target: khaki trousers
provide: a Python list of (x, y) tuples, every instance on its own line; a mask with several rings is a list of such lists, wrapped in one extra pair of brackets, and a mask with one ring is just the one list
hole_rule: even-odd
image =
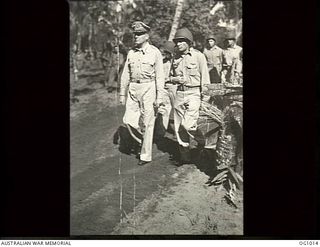
[(165, 89), (164, 92), (163, 98), (163, 102), (165, 105), (160, 107), (158, 112), (162, 114), (163, 125), (165, 128), (166, 130), (168, 127), (169, 121), (172, 108), (173, 108), (176, 95), (177, 85), (169, 84), (167, 84)]
[(123, 122), (129, 125), (142, 133), (143, 138), (140, 156), (140, 160), (147, 161), (152, 161), (152, 153), (153, 135), (155, 119), (155, 115), (153, 103), (155, 102), (156, 98), (156, 91), (154, 82), (150, 81), (150, 83), (130, 83), (129, 86), (126, 104), (126, 110), (123, 118)]
[(177, 91), (175, 99), (174, 108), (174, 127), (177, 140), (180, 145), (184, 147), (189, 147), (190, 137), (195, 138), (190, 132), (194, 133), (197, 129), (197, 121), (199, 117), (199, 112), (201, 101), (199, 88), (193, 88), (186, 91)]

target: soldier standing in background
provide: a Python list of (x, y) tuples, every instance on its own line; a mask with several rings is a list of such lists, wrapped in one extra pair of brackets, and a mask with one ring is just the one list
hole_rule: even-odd
[(173, 73), (170, 78), (170, 82), (178, 84), (174, 105), (174, 123), (177, 140), (179, 144), (179, 149), (181, 157), (181, 163), (189, 163), (191, 159), (189, 151), (190, 141), (190, 137), (195, 139), (198, 143), (198, 146), (203, 147), (205, 144), (205, 138), (197, 127), (197, 123), (201, 101), (201, 94), (208, 89), (204, 86), (210, 84), (210, 80), (205, 56), (199, 51), (191, 47), (193, 40), (193, 34), (186, 28), (182, 28), (177, 31), (173, 40), (177, 48), (175, 57), (173, 63)]
[[(118, 90), (119, 86), (117, 81), (118, 81), (117, 77), (121, 72), (122, 66), (124, 62), (124, 56), (122, 52), (121, 53), (118, 45), (114, 46), (110, 57), (111, 65), (110, 63), (110, 68), (108, 72), (107, 84), (108, 86), (108, 92), (111, 92), (115, 90)], [(119, 72), (118, 69), (118, 63), (119, 65)]]
[(105, 72), (104, 78), (105, 82), (105, 86), (106, 86), (109, 93), (113, 91), (110, 89), (108, 84), (110, 71), (112, 67), (112, 47), (111, 43), (104, 43), (102, 53), (100, 57), (102, 64), (102, 66)]
[(132, 128), (134, 129), (142, 135), (140, 158), (138, 165), (144, 165), (152, 161), (152, 155), (153, 135), (155, 119), (155, 109), (157, 109), (162, 102), (162, 98), (164, 85), (164, 76), (162, 56), (159, 50), (154, 46), (149, 44), (149, 35), (150, 27), (142, 22), (138, 21), (133, 23), (132, 27), (134, 35), (134, 40), (135, 44), (134, 48), (129, 51), (123, 70), (121, 78), (120, 95), (120, 104), (126, 104), (126, 110), (123, 119), (123, 121), (127, 126), (131, 135), (134, 135)]
[(238, 79), (242, 71), (242, 63), (241, 59), (242, 53), (242, 47), (236, 45), (236, 39), (235, 35), (231, 34), (230, 34), (226, 37), (227, 47), (223, 52), (222, 67), (223, 65), (222, 77), (222, 81), (224, 82), (233, 83), (235, 79)]
[(207, 39), (207, 41), (208, 47), (204, 49), (204, 54), (207, 60), (208, 70), (209, 70), (210, 78), (211, 83), (220, 83), (221, 81), (222, 60), (222, 56), (223, 50), (219, 47), (216, 44), (216, 38), (212, 35), (210, 35)]
[[(115, 90), (119, 90), (118, 79), (118, 75), (120, 75), (122, 70), (125, 58), (124, 52), (120, 49), (119, 52), (119, 57), (118, 54), (118, 46), (112, 43), (108, 43), (105, 47), (103, 52), (101, 56), (103, 67), (105, 71), (105, 84), (109, 93), (110, 93)], [(118, 69), (118, 62), (119, 64), (119, 72)]]

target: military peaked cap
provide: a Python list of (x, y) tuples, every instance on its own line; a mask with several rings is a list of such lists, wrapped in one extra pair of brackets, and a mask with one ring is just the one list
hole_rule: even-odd
[(150, 27), (144, 23), (140, 21), (137, 21), (132, 24), (132, 28), (134, 33), (145, 32), (145, 33), (150, 31)]

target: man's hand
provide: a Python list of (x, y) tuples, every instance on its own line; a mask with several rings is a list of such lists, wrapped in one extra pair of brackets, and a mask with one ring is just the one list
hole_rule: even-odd
[(206, 94), (207, 93), (209, 89), (208, 89), (207, 85), (203, 85), (202, 88), (202, 92), (200, 93)]
[(210, 98), (209, 94), (208, 96), (209, 91), (209, 87), (208, 89), (207, 85), (203, 85), (201, 95), (201, 100), (204, 101), (208, 101)]
[(156, 100), (153, 104), (154, 106), (158, 108), (158, 107), (162, 106), (166, 106), (165, 105), (162, 101), (163, 100), (157, 99)]
[(119, 97), (119, 101), (120, 105), (125, 105), (125, 95), (120, 95)]
[(182, 78), (183, 77), (177, 76), (173, 76), (171, 77), (170, 78), (171, 82), (175, 84), (183, 84), (184, 82)]
[(156, 99), (156, 100), (153, 104), (155, 116), (157, 116), (158, 113), (163, 114), (163, 107), (165, 104), (158, 99)]

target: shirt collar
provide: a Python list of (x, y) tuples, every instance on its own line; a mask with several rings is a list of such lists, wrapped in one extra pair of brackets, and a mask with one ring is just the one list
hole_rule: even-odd
[(143, 48), (139, 48), (137, 47), (136, 46), (135, 51), (140, 51), (144, 54), (146, 54), (148, 50), (148, 49), (150, 46), (151, 45), (147, 42)]
[(187, 55), (193, 56), (192, 55), (193, 50), (192, 46), (189, 50), (189, 52), (184, 55), (184, 56), (178, 53), (176, 53), (175, 58), (181, 58), (186, 56)]
[(228, 47), (228, 49), (236, 49), (237, 47), (236, 43), (233, 47)]
[(193, 48), (191, 47), (190, 46), (189, 51), (184, 55), (188, 55), (192, 56)]
[(182, 58), (188, 55), (192, 56), (192, 54), (190, 50), (188, 53), (184, 55), (180, 54), (177, 53), (175, 57), (178, 58)]
[(191, 57), (192, 55), (195, 50), (193, 47), (190, 47), (189, 52), (186, 54), (189, 54)]
[(217, 46), (217, 45), (214, 45), (214, 46), (209, 49), (212, 50), (219, 48)]

